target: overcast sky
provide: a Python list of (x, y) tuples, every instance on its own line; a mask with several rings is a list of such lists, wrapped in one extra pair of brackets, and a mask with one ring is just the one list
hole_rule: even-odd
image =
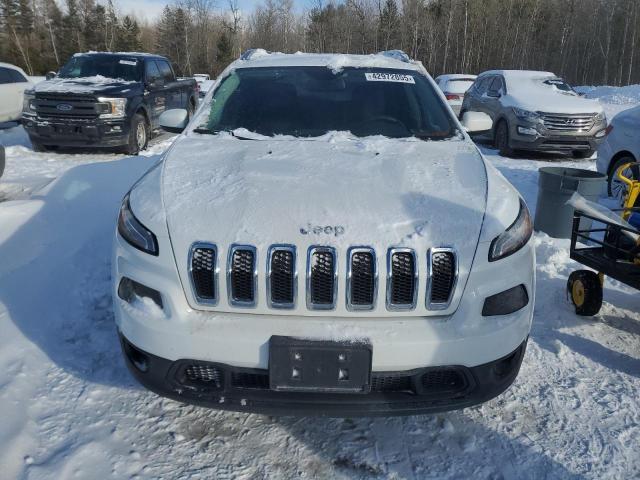
[[(140, 18), (146, 18), (151, 20), (159, 16), (165, 5), (173, 3), (173, 0), (116, 0), (115, 2), (118, 8), (125, 14), (134, 13)], [(238, 0), (238, 4), (241, 9), (248, 12), (252, 11), (255, 6), (264, 3), (260, 0)], [(315, 4), (317, 0), (293, 0), (297, 10), (301, 10)], [(216, 0), (217, 10), (223, 10), (228, 8), (228, 0)]]

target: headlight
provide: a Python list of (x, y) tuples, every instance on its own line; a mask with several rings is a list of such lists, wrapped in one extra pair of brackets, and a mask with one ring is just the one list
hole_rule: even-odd
[(29, 93), (25, 93), (23, 97), (23, 112), (28, 113), (36, 113), (35, 99), (35, 95)]
[(99, 97), (97, 107), (100, 118), (121, 118), (125, 117), (126, 113), (125, 113), (127, 98), (115, 98)]
[(521, 119), (531, 121), (536, 121), (540, 119), (540, 115), (536, 112), (534, 112), (522, 109), (516, 107), (512, 107), (513, 111), (516, 116)]
[(122, 238), (134, 247), (146, 253), (156, 256), (158, 255), (158, 245), (156, 237), (153, 233), (140, 223), (131, 211), (128, 193), (123, 200), (118, 219), (118, 231)]
[(606, 123), (606, 114), (603, 112), (599, 112), (595, 117), (596, 124), (597, 123)]
[(530, 215), (527, 207), (524, 202), (520, 198), (520, 209), (517, 217), (513, 224), (492, 241), (489, 253), (489, 261), (495, 261), (506, 257), (520, 250), (530, 239), (533, 231), (533, 227)]

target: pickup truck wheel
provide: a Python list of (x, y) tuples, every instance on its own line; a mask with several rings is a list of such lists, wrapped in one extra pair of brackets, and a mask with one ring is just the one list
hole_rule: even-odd
[(143, 115), (139, 114), (135, 114), (132, 120), (131, 126), (129, 134), (129, 139), (128, 143), (125, 147), (125, 153), (132, 155), (136, 155), (147, 147), (149, 136), (149, 128)]
[(507, 123), (505, 120), (501, 120), (498, 124), (495, 131), (494, 138), (494, 142), (495, 146), (499, 151), (500, 155), (504, 157), (510, 157), (514, 153), (509, 144), (509, 128)]

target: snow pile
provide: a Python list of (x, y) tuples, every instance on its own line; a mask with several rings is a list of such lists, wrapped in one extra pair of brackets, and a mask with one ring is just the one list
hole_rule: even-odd
[(585, 86), (575, 87), (575, 90), (584, 94), (586, 98), (597, 99), (603, 104), (608, 119), (610, 119), (621, 111), (635, 106), (640, 104), (640, 85), (630, 85), (622, 87), (602, 86), (597, 87), (593, 86)]

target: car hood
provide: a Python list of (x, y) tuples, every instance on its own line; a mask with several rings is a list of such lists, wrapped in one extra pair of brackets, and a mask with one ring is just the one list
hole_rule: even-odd
[(139, 84), (133, 81), (127, 81), (120, 79), (115, 79), (99, 76), (87, 77), (71, 79), (63, 78), (56, 78), (41, 82), (35, 85), (33, 89), (35, 93), (87, 94), (102, 94), (107, 95), (126, 94)]
[[(294, 244), (298, 252), (298, 272), (305, 272), (306, 252), (310, 245), (328, 245), (337, 248), (340, 292), (344, 292), (346, 251), (351, 246), (370, 246), (376, 249), (381, 291), (384, 287), (386, 250), (391, 247), (411, 247), (417, 251), (422, 299), (414, 313), (424, 316), (424, 287), (426, 283), (426, 251), (432, 247), (454, 247), (459, 257), (459, 279), (451, 310), (455, 308), (472, 264), (485, 213), (487, 176), (483, 160), (473, 144), (461, 140), (426, 142), (415, 139), (397, 140), (374, 138), (360, 140), (339, 134), (311, 140), (241, 140), (227, 135), (217, 136), (191, 134), (178, 140), (164, 162), (162, 189), (169, 234), (183, 285), (189, 286), (187, 265), (189, 248), (196, 240), (217, 244), (220, 259), (225, 260), (229, 246), (235, 243), (248, 244), (258, 248), (259, 279), (264, 280), (267, 250), (271, 244)], [(279, 314), (315, 314), (304, 310), (304, 302), (299, 302), (297, 309)], [(232, 307), (221, 301), (216, 310), (233, 311)], [(337, 314), (352, 315), (338, 302)], [(376, 314), (384, 315), (384, 296), (382, 292), (380, 306)], [(298, 291), (305, 292), (302, 282)]]
[(591, 114), (604, 112), (601, 104), (596, 100), (568, 94), (545, 88), (539, 88), (522, 94), (509, 94), (503, 97), (503, 105), (509, 107), (516, 107), (531, 111), (536, 111), (548, 113), (567, 114)]

